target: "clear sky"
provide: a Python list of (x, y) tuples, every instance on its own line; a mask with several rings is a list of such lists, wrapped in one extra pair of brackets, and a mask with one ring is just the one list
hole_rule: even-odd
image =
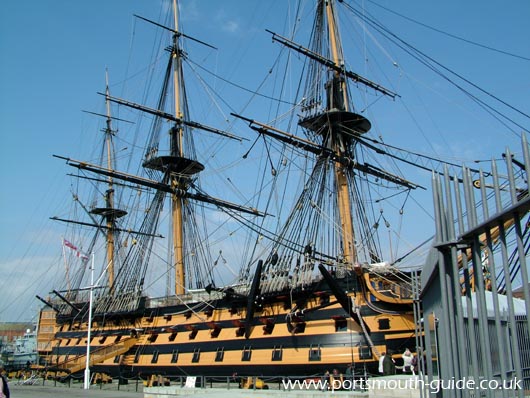
[[(95, 93), (104, 90), (104, 71), (108, 68), (112, 87), (120, 97), (135, 91), (134, 78), (137, 57), (151, 50), (141, 36), (157, 29), (140, 23), (133, 13), (157, 21), (168, 6), (164, 0), (24, 1), (7, 0), (0, 3), (0, 138), (0, 321), (34, 320), (40, 305), (34, 294), (46, 295), (55, 276), (52, 264), (60, 260), (60, 242), (62, 227), (48, 218), (61, 213), (61, 207), (70, 197), (66, 166), (51, 155), (58, 154), (78, 158), (91, 140), (86, 138), (97, 124), (84, 110), (103, 112), (102, 97)], [(375, 2), (344, 0), (357, 8), (361, 4), (401, 38), (519, 110), (530, 115), (530, 2), (523, 0), (504, 2), (494, 0), (472, 1), (379, 0)], [(204, 60), (216, 64), (218, 74), (225, 74), (232, 81), (253, 91), (271, 63), (267, 57), (277, 53), (279, 44), (272, 43), (266, 28), (284, 34), (295, 2), (284, 0), (188, 0), (181, 3), (182, 21), (186, 33), (216, 46), (219, 51), (206, 53)], [(410, 63), (367, 30), (364, 35), (368, 44), (404, 69), (397, 74), (425, 89), (422, 101), (413, 101), (408, 111), (419, 116), (400, 129), (415, 128), (416, 122), (427, 122), (420, 132), (417, 143), (421, 152), (446, 156), (457, 162), (466, 160), (498, 158), (506, 145), (519, 149), (519, 138), (522, 128), (511, 126), (512, 131), (486, 114), (478, 115), (465, 104), (462, 94), (450, 100), (450, 92), (443, 89), (444, 81), (439, 77), (420, 74), (421, 68)], [(380, 126), (388, 141), (401, 146), (408, 144), (392, 136), (399, 122), (396, 114), (388, 114), (388, 120)], [(506, 112), (523, 127), (529, 129), (530, 121), (511, 111)], [(367, 62), (357, 71), (361, 74), (370, 66)], [(429, 93), (439, 99), (431, 103), (426, 97)], [(131, 80), (125, 89), (122, 83), (126, 76)], [(399, 81), (394, 88), (401, 93)]]

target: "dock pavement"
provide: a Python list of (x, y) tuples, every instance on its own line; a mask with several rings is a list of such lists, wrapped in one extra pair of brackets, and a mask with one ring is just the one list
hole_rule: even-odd
[(96, 386), (88, 390), (84, 390), (82, 386), (76, 387), (45, 386), (39, 385), (18, 385), (10, 382), (9, 386), (11, 398), (82, 398), (86, 397), (103, 398), (143, 398), (144, 396), (143, 392), (127, 391), (118, 390), (100, 389)]

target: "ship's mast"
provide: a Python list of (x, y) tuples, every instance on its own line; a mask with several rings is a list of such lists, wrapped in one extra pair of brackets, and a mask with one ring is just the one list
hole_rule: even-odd
[[(114, 281), (114, 234), (113, 229), (114, 219), (111, 217), (107, 217), (107, 226), (108, 230), (107, 235), (107, 250), (108, 272), (108, 282), (111, 289)], [(110, 111), (110, 102), (107, 98), (106, 103), (106, 112), (107, 116), (106, 123), (106, 129), (105, 133), (106, 135), (107, 159), (107, 167), (110, 171), (112, 168), (112, 154), (111, 141), (112, 133)], [(113, 179), (109, 175), (108, 180), (108, 189), (106, 195), (107, 208), (114, 208), (114, 198)], [(106, 97), (109, 97), (108, 75), (106, 72)]]
[[(183, 219), (183, 208), (182, 197), (176, 193), (182, 188), (183, 181), (181, 177), (173, 173), (171, 176), (171, 185), (176, 191), (171, 195), (172, 209), (172, 216), (173, 256), (175, 272), (175, 294), (185, 294), (185, 282), (184, 249), (183, 244), (184, 240)], [(181, 60), (178, 36), (175, 32), (173, 36), (173, 71), (175, 118), (182, 119), (182, 109), (180, 87), (180, 83)], [(171, 156), (183, 158), (183, 125), (177, 122), (171, 132)], [(173, 0), (174, 18), (175, 31), (178, 32), (178, 12), (177, 1)]]
[(294, 134), (240, 115), (235, 116), (250, 123), (249, 127), (261, 134), (314, 156), (315, 162), (307, 173), (307, 178), (290, 214), (281, 230), (275, 235), (271, 252), (265, 263), (264, 274), (271, 282), (264, 288), (272, 291), (284, 283), (285, 270), (289, 269), (292, 280), (292, 286), (301, 287), (310, 282), (312, 266), (317, 262), (338, 268), (348, 268), (359, 262), (373, 262), (380, 261), (378, 242), (372, 231), (376, 226), (368, 221), (370, 217), (358, 195), (362, 194), (369, 176), (414, 190), (417, 185), (375, 166), (363, 162), (357, 151), (365, 142), (360, 137), (371, 129), (371, 122), (362, 115), (356, 113), (350, 97), (348, 79), (374, 90), (378, 93), (394, 98), (399, 95), (346, 68), (337, 22), (335, 0), (317, 0), (315, 19), (307, 47), (271, 31), (273, 40), (305, 56), (309, 61), (304, 64), (305, 90), (301, 95), (298, 124), (305, 136)]
[[(116, 219), (127, 215), (126, 211), (114, 208), (114, 195), (113, 178), (109, 175), (107, 179), (107, 189), (105, 195), (105, 207), (92, 209), (91, 213), (103, 216), (106, 221), (106, 227), (107, 233), (106, 237), (107, 243), (107, 264), (108, 284), (112, 292), (115, 276), (115, 233), (116, 227), (115, 223)], [(112, 118), (110, 108), (110, 95), (108, 79), (108, 73), (106, 73), (106, 126), (104, 130), (105, 136), (105, 144), (107, 155), (107, 171), (113, 171), (113, 155), (112, 138), (115, 132), (112, 128)]]
[[(194, 127), (232, 139), (241, 139), (233, 134), (189, 120), (186, 98), (185, 83), (183, 77), (183, 63), (185, 56), (180, 43), (182, 37), (198, 42), (211, 48), (215, 48), (205, 43), (179, 32), (179, 24), (177, 0), (173, 0), (174, 28), (169, 28), (144, 18), (140, 18), (165, 29), (173, 32), (170, 57), (166, 71), (162, 93), (159, 99), (158, 109), (147, 108), (141, 105), (115, 98), (111, 100), (174, 122), (169, 132), (170, 142), (169, 154), (165, 155), (158, 154), (158, 134), (154, 134), (157, 138), (150, 142), (143, 167), (163, 173), (163, 181), (149, 181), (127, 176), (129, 182), (131, 178), (139, 183), (169, 194), (171, 199), (171, 213), (172, 257), (171, 264), (175, 271), (175, 294), (180, 295), (184, 294), (188, 285), (186, 278), (186, 254), (187, 247), (185, 242), (193, 236), (195, 230), (193, 225), (194, 219), (185, 215), (192, 213), (192, 202), (199, 201), (248, 212), (259, 215), (256, 211), (251, 210), (203, 194), (190, 192), (195, 176), (203, 170), (205, 166), (195, 159), (195, 152), (193, 146), (193, 141), (189, 135)], [(171, 78), (173, 83), (174, 108), (170, 114), (162, 110)], [(158, 131), (159, 124), (153, 129)]]
[[(344, 260), (346, 264), (354, 264), (357, 260), (357, 255), (354, 243), (355, 238), (352, 221), (351, 206), (351, 200), (348, 188), (348, 183), (346, 171), (346, 166), (336, 162), (334, 166), (337, 194), (338, 207), (342, 233), (342, 240), (344, 256)], [(332, 81), (328, 82), (328, 90), (332, 90), (328, 95), (327, 111), (335, 110), (349, 112), (348, 103), (347, 86), (344, 78), (338, 71), (334, 71)], [(344, 65), (344, 61), (336, 24), (335, 16), (334, 1), (330, 0), (325, 2), (326, 6), (326, 12), (328, 23), (328, 34), (332, 59), (336, 65)], [(330, 124), (330, 143), (334, 152), (340, 155), (344, 155), (344, 149), (345, 141), (339, 125)], [(342, 98), (342, 100), (335, 103), (334, 98)]]

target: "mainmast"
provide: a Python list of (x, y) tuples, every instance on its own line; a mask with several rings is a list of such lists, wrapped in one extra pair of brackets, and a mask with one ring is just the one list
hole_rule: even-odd
[[(106, 131), (107, 165), (98, 165), (61, 156), (71, 166), (106, 177), (108, 188), (105, 194), (106, 207), (95, 209), (91, 213), (102, 215), (107, 224), (98, 223), (94, 220), (94, 224), (76, 222), (81, 225), (94, 225), (102, 231), (106, 229), (109, 284), (112, 294), (105, 293), (97, 308), (98, 313), (120, 312), (138, 309), (146, 273), (155, 237), (162, 237), (156, 233), (165, 202), (169, 199), (171, 203), (170, 216), (171, 238), (169, 244), (170, 257), (168, 263), (175, 271), (175, 295), (183, 295), (191, 284), (191, 277), (187, 281), (186, 272), (192, 271), (197, 287), (203, 287), (207, 282), (211, 282), (212, 275), (207, 268), (210, 263), (202, 229), (197, 226), (194, 214), (196, 202), (205, 203), (222, 208), (258, 216), (264, 216), (255, 209), (237, 205), (211, 196), (201, 190), (196, 177), (204, 169), (204, 165), (197, 161), (192, 130), (198, 129), (230, 139), (242, 141), (237, 135), (190, 120), (182, 65), (187, 57), (182, 46), (181, 38), (189, 39), (214, 49), (216, 48), (178, 31), (179, 24), (177, 1), (173, 0), (174, 28), (170, 28), (142, 17), (138, 18), (172, 32), (172, 41), (167, 49), (169, 53), (160, 94), (155, 109), (146, 106), (110, 96), (108, 86), (105, 94), (107, 102), (107, 125)], [(113, 133), (111, 121), (109, 101), (117, 103), (155, 116), (152, 122), (147, 148), (142, 166), (147, 169), (148, 178), (114, 170), (113, 166), (112, 143)], [(134, 188), (138, 185), (154, 191), (146, 215), (137, 231), (126, 230), (137, 238), (127, 254), (127, 266), (114, 273), (116, 233), (122, 231), (114, 222), (126, 212), (114, 208), (114, 188), (116, 181), (124, 181)], [(172, 123), (168, 131), (169, 143), (160, 151), (160, 133), (167, 120)], [(168, 111), (170, 91), (173, 82), (174, 107)]]
[(186, 122), (185, 100), (183, 100), (184, 84), (182, 77), (182, 66), (183, 54), (179, 40), (183, 34), (179, 33), (178, 28), (179, 23), (177, 1), (173, 0), (174, 18), (175, 29), (173, 30), (171, 53), (172, 70), (174, 91), (174, 124), (169, 133), (170, 137), (170, 148), (169, 155), (163, 156), (149, 156), (144, 163), (144, 167), (164, 172), (168, 177), (171, 190), (171, 205), (173, 266), (175, 270), (175, 295), (185, 294), (186, 282), (185, 252), (184, 243), (185, 239), (184, 218), (184, 207), (192, 176), (202, 171), (204, 167), (200, 162), (187, 157), (184, 148), (184, 137)]
[[(177, 194), (182, 187), (183, 183), (180, 177), (173, 173), (171, 176), (171, 186), (175, 188), (175, 193), (171, 194), (172, 210), (172, 220), (173, 224), (172, 228), (175, 277), (175, 295), (185, 294), (185, 281), (186, 279), (184, 261), (184, 249), (183, 244), (184, 240), (183, 231), (182, 197)], [(176, 118), (181, 119), (182, 115), (180, 88), (180, 72), (182, 68), (178, 36), (174, 33), (173, 38), (173, 51), (172, 55), (173, 61), (173, 73), (175, 109), (174, 110)], [(183, 125), (177, 122), (171, 132), (171, 155), (176, 156), (183, 157)], [(175, 32), (179, 30), (178, 19), (178, 9), (176, 0), (173, 0), (174, 18)]]

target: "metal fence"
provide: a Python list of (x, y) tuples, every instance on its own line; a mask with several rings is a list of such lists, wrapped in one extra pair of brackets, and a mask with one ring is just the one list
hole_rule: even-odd
[(433, 174), (433, 192), (436, 227), (435, 243), (421, 275), (421, 300), (423, 308), (422, 316), (418, 323), (418, 332), (426, 337), (420, 343), (420, 363), (426, 382), (422, 394), (449, 397), (524, 397), (530, 389), (530, 321), (528, 317), (530, 302), (528, 279), (528, 255), (530, 244), (530, 233), (528, 179), (530, 175), (530, 159), (528, 142), (523, 134), (521, 151), (515, 157), (508, 149), (503, 155), (503, 160), (491, 161), (491, 172), (464, 168), (458, 172), (446, 168), (442, 174)]

